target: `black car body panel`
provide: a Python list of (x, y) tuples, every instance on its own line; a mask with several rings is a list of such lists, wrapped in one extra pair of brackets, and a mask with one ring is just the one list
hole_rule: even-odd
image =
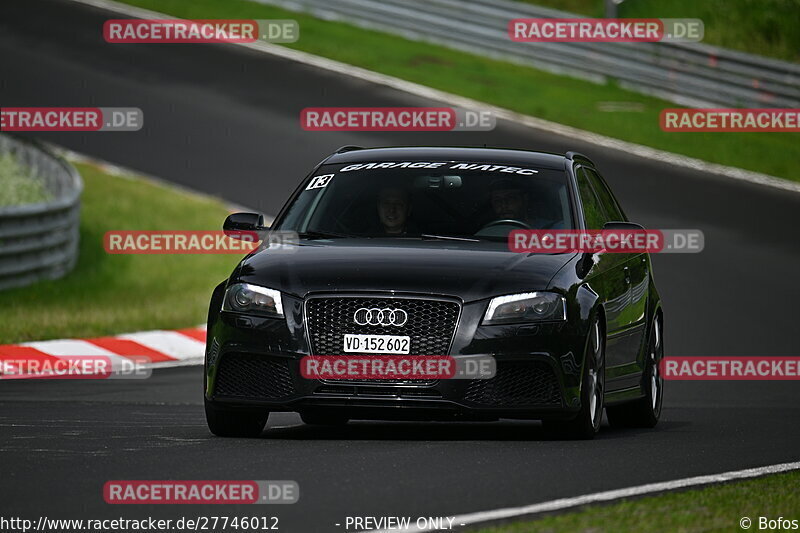
[(547, 289), (554, 273), (561, 269), (571, 258), (570, 254), (515, 254), (504, 251), (476, 249), (475, 245), (436, 241), (414, 242), (366, 241), (342, 239), (321, 243), (305, 243), (290, 255), (264, 253), (251, 255), (242, 262), (238, 275), (240, 281), (274, 288), (301, 298), (316, 292), (383, 291), (390, 287), (393, 291), (405, 293), (429, 293), (434, 286), (437, 293), (456, 296), (466, 303), (503, 294)]

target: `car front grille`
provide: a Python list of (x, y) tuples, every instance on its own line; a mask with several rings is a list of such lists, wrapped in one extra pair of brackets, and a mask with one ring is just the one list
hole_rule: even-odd
[[(454, 301), (418, 298), (398, 297), (311, 297), (306, 304), (306, 318), (312, 353), (316, 355), (346, 355), (344, 348), (344, 334), (365, 334), (410, 336), (409, 355), (448, 355), (460, 312), (460, 304)], [(407, 315), (407, 322), (401, 326), (359, 325), (355, 323), (355, 313), (360, 308), (373, 309), (402, 309)], [(429, 386), (435, 384), (437, 380), (350, 380), (350, 384)], [(323, 380), (330, 383), (341, 383), (347, 380)]]
[(557, 406), (561, 404), (561, 396), (558, 380), (552, 368), (546, 363), (535, 362), (529, 363), (505, 363), (498, 363), (496, 375), (492, 379), (478, 380), (471, 382), (465, 395), (465, 400), (479, 404), (497, 407), (548, 406)]
[[(455, 301), (414, 298), (349, 297), (315, 297), (308, 300), (306, 304), (306, 317), (312, 352), (316, 355), (344, 355), (344, 334), (369, 334), (410, 336), (410, 355), (447, 355), (458, 320), (460, 305)], [(407, 321), (403, 326), (357, 325), (354, 320), (355, 313), (359, 308), (376, 309), (401, 309), (407, 313)]]
[(278, 358), (240, 353), (227, 353), (222, 358), (216, 376), (215, 395), (256, 400), (266, 400), (284, 398), (292, 395), (295, 390), (290, 371), (286, 362)]

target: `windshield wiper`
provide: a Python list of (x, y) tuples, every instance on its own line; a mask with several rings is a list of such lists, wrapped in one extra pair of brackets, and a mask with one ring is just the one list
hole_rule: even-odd
[(451, 236), (439, 235), (425, 234), (421, 234), (421, 238), (425, 239), (446, 240), (458, 241), (477, 242), (481, 241), (478, 239), (462, 237)]
[[(333, 232), (313, 230), (308, 230), (299, 234), (299, 238), (310, 239), (346, 238), (370, 238), (369, 236), (363, 235), (356, 235)], [(443, 235), (421, 234), (419, 238), (433, 240), (446, 240), (472, 242), (481, 242), (480, 239)]]
[(359, 236), (340, 233), (323, 231), (309, 230), (298, 234), (300, 238), (311, 239), (343, 238), (353, 238)]

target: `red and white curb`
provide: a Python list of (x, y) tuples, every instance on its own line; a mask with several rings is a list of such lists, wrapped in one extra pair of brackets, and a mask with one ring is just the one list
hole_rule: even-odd
[(111, 362), (112, 368), (118, 368), (124, 361), (146, 357), (150, 362), (139, 366), (146, 368), (160, 368), (203, 364), (206, 334), (205, 326), (175, 330), (157, 330), (124, 334), (116, 336), (85, 339), (65, 339), (29, 342), (18, 344), (0, 345), (0, 380), (5, 373), (18, 379), (24, 379), (26, 375), (16, 375), (15, 369), (27, 363), (35, 362), (52, 364), (61, 359), (65, 360), (76, 357), (96, 356), (106, 358)]

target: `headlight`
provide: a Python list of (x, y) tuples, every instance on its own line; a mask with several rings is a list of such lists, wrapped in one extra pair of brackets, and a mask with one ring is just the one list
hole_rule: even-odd
[(281, 295), (279, 291), (272, 289), (244, 283), (237, 283), (227, 288), (223, 303), (222, 310), (278, 318), (284, 317)]
[(566, 301), (564, 297), (558, 294), (547, 292), (533, 292), (527, 293), (510, 295), (493, 298), (490, 302), (483, 320), (483, 324), (498, 324), (516, 322), (527, 322), (553, 320), (566, 320)]

